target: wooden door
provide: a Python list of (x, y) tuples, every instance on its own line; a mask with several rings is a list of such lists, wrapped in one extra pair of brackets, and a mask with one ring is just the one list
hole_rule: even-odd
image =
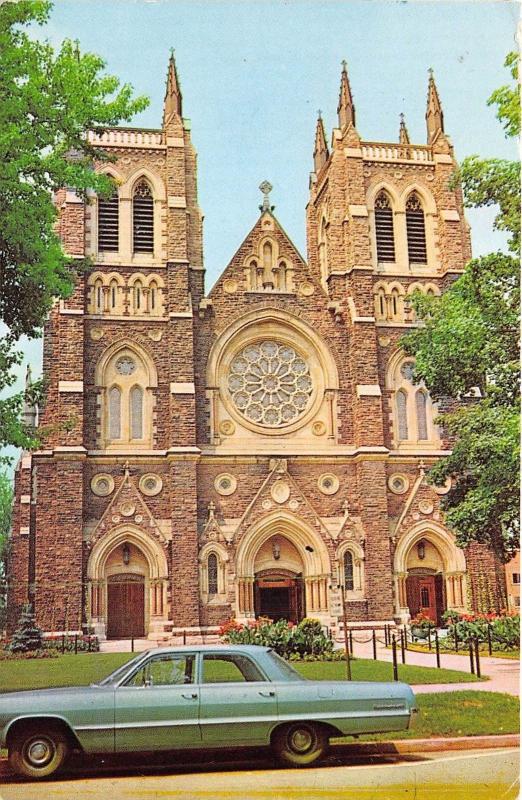
[(437, 623), (437, 605), (435, 581), (435, 576), (414, 576), (408, 576), (406, 583), (408, 607), (412, 618), (421, 612)]
[(120, 639), (132, 637), (136, 638), (145, 636), (145, 610), (144, 606), (145, 594), (144, 576), (128, 575), (118, 575), (109, 579), (108, 586), (108, 608), (107, 637)]

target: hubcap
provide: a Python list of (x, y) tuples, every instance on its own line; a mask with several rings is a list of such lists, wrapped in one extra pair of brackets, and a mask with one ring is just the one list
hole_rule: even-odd
[(53, 755), (54, 749), (50, 741), (42, 738), (38, 738), (31, 741), (28, 745), (26, 752), (28, 761), (35, 767), (42, 767), (50, 761)]
[(310, 731), (306, 729), (299, 729), (291, 733), (291, 746), (294, 751), (302, 753), (310, 749), (313, 743), (313, 737)]

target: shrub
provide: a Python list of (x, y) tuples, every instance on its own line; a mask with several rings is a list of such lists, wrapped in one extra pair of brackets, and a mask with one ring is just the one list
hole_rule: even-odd
[(99, 641), (96, 636), (92, 636), (78, 635), (75, 642), (75, 636), (65, 635), (64, 637), (58, 635), (56, 636), (46, 637), (43, 642), (43, 647), (47, 649), (55, 649), (59, 652), (64, 652), (69, 653), (77, 651), (78, 653), (83, 652), (99, 652), (100, 648)]
[(478, 639), (480, 643), (488, 641), (488, 627), (494, 649), (512, 649), (520, 645), (520, 614), (459, 614), (453, 611), (450, 615), (447, 611), (444, 617), (448, 630), (448, 639), (454, 642), (456, 636), (459, 642), (467, 643), (472, 639)]
[(234, 620), (229, 620), (222, 625), (219, 634), (223, 642), (241, 644), (251, 644), (271, 647), (280, 655), (287, 658), (291, 658), (295, 656), (299, 659), (306, 655), (324, 655), (333, 651), (333, 642), (324, 634), (319, 620), (305, 618), (297, 625), (282, 619), (275, 622), (266, 618), (259, 618), (243, 626)]
[(16, 630), (9, 645), (9, 650), (14, 653), (22, 653), (40, 650), (42, 646), (42, 631), (36, 624), (33, 610), (30, 603), (24, 607)]

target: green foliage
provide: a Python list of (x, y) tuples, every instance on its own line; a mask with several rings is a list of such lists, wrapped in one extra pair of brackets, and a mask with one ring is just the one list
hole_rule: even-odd
[(301, 658), (307, 655), (312, 655), (316, 656), (331, 653), (333, 649), (333, 642), (324, 633), (318, 620), (306, 618), (297, 625), (282, 619), (275, 622), (265, 618), (260, 618), (245, 625), (241, 625), (233, 620), (226, 622), (220, 630), (220, 637), (224, 642), (238, 644), (250, 644), (271, 647), (280, 655), (290, 658), (296, 655)]
[(16, 631), (15, 630), (8, 648), (13, 653), (22, 653), (41, 650), (43, 641), (41, 629), (36, 625), (34, 613), (30, 604), (24, 606)]
[[(56, 210), (52, 200), (53, 191), (66, 186), (84, 195), (89, 187), (106, 196), (110, 191), (110, 179), (94, 172), (93, 163), (109, 157), (88, 145), (86, 134), (89, 130), (99, 131), (130, 119), (149, 104), (144, 97), (133, 98), (130, 86), (103, 72), (105, 64), (101, 58), (91, 53), (81, 53), (77, 42), (65, 40), (57, 52), (46, 42), (36, 41), (27, 32), (27, 26), (44, 24), (49, 16), (52, 4), (47, 0), (22, 0), (0, 4), (0, 192), (0, 321), (5, 323), (8, 331), (0, 342), (0, 392), (13, 384), (13, 368), (21, 362), (22, 354), (15, 349), (19, 336), (37, 337), (55, 298), (68, 296), (82, 263), (65, 256), (55, 230)], [(34, 446), (34, 438), (19, 421), (24, 396), (19, 395), (0, 401), (0, 447), (7, 444), (25, 447)]]
[[(520, 272), (519, 268), (520, 232), (519, 163), (483, 159), (473, 156), (464, 161), (457, 177), (462, 181), (465, 202), (469, 207), (495, 206), (498, 211), (494, 224), (496, 228), (510, 233), (509, 254), (497, 252), (472, 260), (463, 274), (442, 297), (415, 296), (413, 302), (417, 315), (425, 323), (402, 339), (404, 350), (416, 359), (415, 378), (426, 383), (433, 399), (446, 406), (450, 400), (456, 410), (446, 411), (437, 420), (454, 442), (452, 454), (438, 462), (430, 471), (429, 480), (441, 486), (449, 476), (453, 481), (452, 488), (442, 501), (448, 525), (456, 532), (458, 545), (464, 547), (475, 541), (491, 545), (502, 560), (508, 560), (518, 547), (519, 535), (519, 413), (520, 391), (519, 341)], [(489, 100), (498, 106), (498, 115), (509, 136), (519, 132), (518, 87), (501, 87)], [(517, 58), (511, 54), (505, 62), (515, 73)]]
[(456, 638), (460, 643), (467, 643), (471, 640), (478, 639), (478, 641), (484, 643), (488, 641), (488, 629), (489, 627), (492, 644), (495, 649), (512, 649), (520, 646), (520, 614), (512, 614), (499, 615), (493, 614), (480, 614), (472, 615), (453, 613), (450, 616), (447, 612), (444, 616), (448, 630), (447, 643), (453, 646)]

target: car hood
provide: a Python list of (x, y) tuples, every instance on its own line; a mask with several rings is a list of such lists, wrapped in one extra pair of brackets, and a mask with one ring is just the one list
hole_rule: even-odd
[(35, 689), (31, 690), (0, 692), (0, 706), (6, 703), (23, 703), (24, 705), (28, 702), (37, 703), (43, 699), (47, 698), (56, 700), (59, 697), (75, 697), (114, 691), (114, 686), (102, 686), (93, 685), (89, 686), (71, 686)]

